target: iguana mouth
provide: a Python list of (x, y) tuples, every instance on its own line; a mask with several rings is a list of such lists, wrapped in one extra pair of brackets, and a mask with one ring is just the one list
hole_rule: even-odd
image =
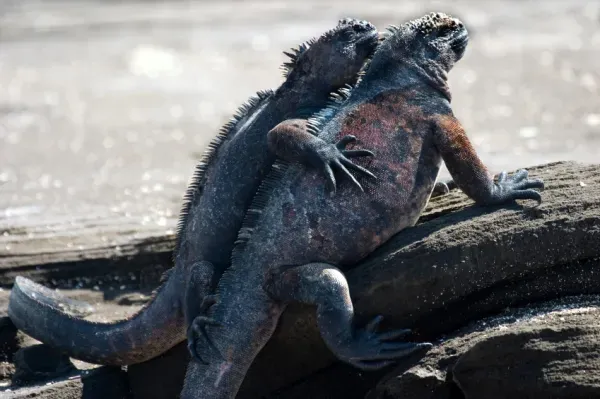
[(451, 46), (455, 51), (458, 50), (463, 50), (467, 45), (469, 40), (469, 36), (466, 30), (467, 29), (462, 28), (462, 29), (455, 38), (453, 38), (451, 42)]

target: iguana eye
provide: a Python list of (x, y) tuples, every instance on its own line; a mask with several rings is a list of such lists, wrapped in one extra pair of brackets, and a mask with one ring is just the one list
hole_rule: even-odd
[(343, 40), (347, 40), (349, 41), (355, 37), (355, 35), (353, 31), (351, 30), (345, 30), (342, 35)]

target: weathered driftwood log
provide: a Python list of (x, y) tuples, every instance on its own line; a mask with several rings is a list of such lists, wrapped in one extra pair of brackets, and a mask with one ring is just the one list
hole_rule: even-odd
[[(565, 162), (530, 168), (531, 175), (544, 178), (546, 185), (542, 206), (536, 207), (529, 203), (489, 207), (477, 207), (459, 191), (432, 200), (417, 226), (400, 233), (355, 268), (347, 272), (354, 301), (360, 318), (364, 320), (376, 314), (384, 314), (388, 326), (412, 327), (415, 331), (415, 340), (433, 339), (468, 322), (510, 306), (571, 294), (600, 293), (600, 273), (594, 272), (600, 257), (600, 166)], [(311, 381), (318, 381), (320, 393), (324, 393), (334, 385), (337, 393), (342, 385), (345, 391), (355, 395), (367, 389), (380, 374), (359, 372), (334, 363), (334, 358), (324, 345), (316, 329), (313, 309), (297, 306), (286, 311), (274, 336), (257, 358), (246, 378), (239, 397), (255, 397), (279, 390), (278, 397), (298, 397), (299, 392), (311, 392)], [(154, 393), (169, 387), (176, 390), (181, 382), (187, 357), (184, 345), (180, 345), (164, 356), (129, 368), (131, 386), (137, 397), (158, 398)], [(159, 381), (160, 389), (147, 381)]]

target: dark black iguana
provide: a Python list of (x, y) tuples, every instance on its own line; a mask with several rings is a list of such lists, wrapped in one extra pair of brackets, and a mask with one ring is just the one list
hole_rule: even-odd
[[(291, 56), (291, 61), (284, 65), (285, 80), (277, 90), (260, 92), (241, 107), (233, 120), (223, 127), (219, 135), (209, 146), (207, 153), (197, 169), (187, 192), (178, 230), (178, 239), (174, 254), (174, 266), (168, 278), (145, 308), (130, 319), (110, 324), (94, 323), (70, 316), (63, 311), (65, 303), (42, 286), (22, 277), (17, 278), (10, 297), (9, 314), (16, 326), (35, 338), (62, 350), (73, 357), (95, 363), (120, 365), (137, 363), (154, 357), (185, 339), (187, 322), (198, 314), (201, 300), (229, 263), (232, 249), (247, 208), (265, 173), (269, 171), (276, 157), (268, 151), (267, 132), (284, 119), (304, 117), (324, 108), (330, 102), (330, 93), (356, 82), (361, 67), (378, 45), (378, 33), (374, 26), (364, 21), (344, 19), (333, 29), (314, 40), (301, 45)], [(310, 145), (289, 141), (288, 147), (310, 150)], [(341, 152), (330, 154), (331, 158), (323, 161), (333, 162), (341, 156)]]
[[(272, 142), (280, 158), (263, 182), (249, 210), (232, 254), (232, 264), (219, 281), (214, 305), (193, 323), (198, 349), (208, 363), (192, 362), (188, 368), (182, 398), (233, 398), (252, 361), (271, 336), (286, 305), (293, 301), (316, 305), (318, 326), (325, 343), (339, 359), (363, 369), (380, 368), (428, 344), (397, 342), (406, 330), (377, 332), (381, 317), (377, 317), (364, 328), (354, 326), (354, 313), (347, 282), (340, 268), (356, 263), (401, 230), (416, 222), (431, 193), (443, 158), (457, 185), (479, 204), (497, 204), (516, 199), (541, 200), (540, 194), (532, 188), (543, 188), (542, 180), (529, 180), (525, 169), (508, 178), (504, 173), (496, 184), (479, 159), (450, 107), (450, 95), (446, 80), (447, 73), (462, 56), (468, 41), (468, 34), (461, 21), (437, 12), (391, 29), (391, 35), (378, 48), (365, 75), (346, 100), (323, 111), (310, 121), (308, 133), (301, 122), (287, 121), (274, 128), (279, 139)], [(323, 174), (300, 165), (319, 155), (289, 153), (282, 136), (315, 135), (325, 143), (317, 151), (334, 151), (335, 143), (351, 135), (358, 139), (357, 143), (373, 151), (376, 156), (361, 161), (377, 178), (357, 177), (365, 192), (350, 184), (340, 184), (334, 196)]]

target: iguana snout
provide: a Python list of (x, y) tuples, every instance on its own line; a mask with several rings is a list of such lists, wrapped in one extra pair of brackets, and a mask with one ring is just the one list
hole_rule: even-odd
[(378, 69), (395, 68), (391, 65), (406, 65), (411, 64), (428, 70), (429, 75), (434, 68), (439, 76), (439, 82), (444, 81), (443, 75), (449, 71), (457, 61), (462, 58), (468, 42), (468, 33), (463, 23), (458, 19), (443, 13), (430, 13), (420, 18), (412, 20), (399, 26), (390, 26), (387, 32), (381, 35), (384, 40), (380, 43), (377, 51), (372, 57), (371, 67)]
[(415, 40), (423, 41), (432, 51), (428, 52), (432, 59), (443, 60), (449, 70), (453, 64), (459, 60), (463, 55), (467, 45), (469, 36), (464, 24), (458, 19), (443, 13), (432, 13), (408, 23), (409, 29), (416, 31)]
[(349, 18), (340, 19), (336, 27), (327, 32), (317, 40), (310, 43), (311, 52), (305, 51), (298, 55), (294, 70), (296, 74), (295, 79), (300, 90), (307, 85), (307, 81), (325, 82), (321, 86), (329, 92), (337, 90), (347, 84), (352, 84), (356, 81), (357, 75), (365, 62), (373, 53), (377, 47), (379, 33), (374, 25), (366, 21)]

